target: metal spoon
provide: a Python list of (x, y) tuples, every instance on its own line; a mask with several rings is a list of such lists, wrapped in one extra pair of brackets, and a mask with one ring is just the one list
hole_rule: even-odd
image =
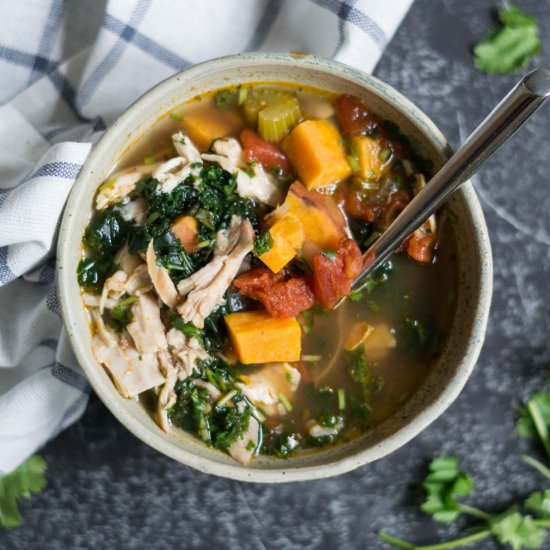
[[(412, 200), (385, 231), (364, 253), (363, 270), (352, 284), (352, 290), (361, 290), (369, 277), (407, 237), (411, 234), (442, 205), (459, 186), (471, 177), (498, 148), (511, 137), (544, 102), (550, 95), (550, 69), (536, 69), (525, 76), (498, 104), (427, 184)], [(345, 299), (342, 299), (335, 307), (339, 306)]]

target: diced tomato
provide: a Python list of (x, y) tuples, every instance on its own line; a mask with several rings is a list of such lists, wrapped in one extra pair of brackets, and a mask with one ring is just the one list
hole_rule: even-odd
[(433, 252), (435, 244), (435, 239), (433, 235), (428, 233), (425, 233), (419, 229), (412, 234), (407, 243), (407, 252), (410, 257), (419, 262), (424, 263), (431, 263), (433, 260)]
[(304, 277), (288, 277), (283, 270), (274, 274), (268, 268), (258, 267), (239, 276), (233, 283), (242, 294), (261, 302), (271, 316), (285, 318), (294, 317), (303, 311), (313, 306), (314, 302), (314, 294)]
[(315, 298), (322, 307), (326, 309), (330, 309), (342, 298), (349, 294), (353, 280), (358, 276), (362, 268), (362, 256), (358, 245), (351, 239), (342, 239), (339, 249), (333, 259), (328, 254), (320, 254), (315, 257), (313, 263), (314, 289)]
[(372, 126), (377, 124), (377, 118), (369, 113), (365, 105), (361, 99), (355, 96), (345, 94), (338, 97), (335, 103), (335, 107), (336, 117), (340, 126), (344, 132), (354, 135), (364, 133)]
[(387, 206), (383, 204), (371, 204), (365, 200), (362, 193), (352, 188), (347, 191), (344, 206), (346, 212), (350, 217), (365, 220), (371, 223), (377, 222), (383, 216)]
[(245, 162), (251, 162), (255, 161), (260, 162), (267, 171), (280, 170), (280, 175), (286, 175), (291, 172), (291, 166), (287, 157), (277, 146), (266, 141), (258, 134), (249, 128), (241, 130), (240, 139), (244, 150), (243, 155)]

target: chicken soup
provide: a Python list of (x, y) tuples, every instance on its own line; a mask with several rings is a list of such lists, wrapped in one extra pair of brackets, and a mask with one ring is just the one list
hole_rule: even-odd
[[(245, 465), (260, 453), (282, 458), (347, 441), (380, 424), (406, 402), (426, 378), (441, 351), (452, 320), (456, 285), (455, 246), (452, 230), (452, 213), (445, 210), (425, 222), (375, 274), (361, 292), (350, 292), (353, 279), (360, 273), (363, 253), (423, 187), (431, 169), (394, 125), (380, 118), (358, 97), (287, 85), (256, 84), (225, 89), (193, 99), (163, 118), (125, 154), (111, 176), (97, 190), (92, 217), (83, 237), (83, 254), (77, 274), (91, 322), (93, 352), (123, 397), (140, 399), (163, 431), (184, 430)], [(331, 310), (344, 297), (344, 305)]]

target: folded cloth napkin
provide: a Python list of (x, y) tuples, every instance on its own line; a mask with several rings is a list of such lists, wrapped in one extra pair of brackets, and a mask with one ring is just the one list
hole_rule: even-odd
[(193, 63), (228, 54), (249, 51), (301, 51), (334, 58), (367, 71), (371, 71), (413, 0), (398, 0), (188, 0), (183, 3), (166, 0), (57, 0), (41, 1), (0, 2), (2, 29), (0, 37), (0, 272), (0, 476), (14, 469), (21, 461), (83, 414), (90, 388), (72, 352), (61, 320), (55, 278), (55, 243), (59, 219), (69, 191), (96, 137), (131, 103), (154, 84)]

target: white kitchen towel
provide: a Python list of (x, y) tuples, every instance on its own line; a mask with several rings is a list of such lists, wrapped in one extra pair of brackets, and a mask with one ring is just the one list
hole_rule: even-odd
[(210, 58), (245, 51), (299, 51), (330, 57), (371, 72), (413, 0), (84, 0), (4, 0), (0, 2), (0, 238), (0, 476), (12, 470), (30, 454), (83, 414), (90, 389), (71, 351), (61, 319), (54, 274), (56, 231), (65, 200), (95, 138), (131, 103), (153, 85), (185, 67)]

